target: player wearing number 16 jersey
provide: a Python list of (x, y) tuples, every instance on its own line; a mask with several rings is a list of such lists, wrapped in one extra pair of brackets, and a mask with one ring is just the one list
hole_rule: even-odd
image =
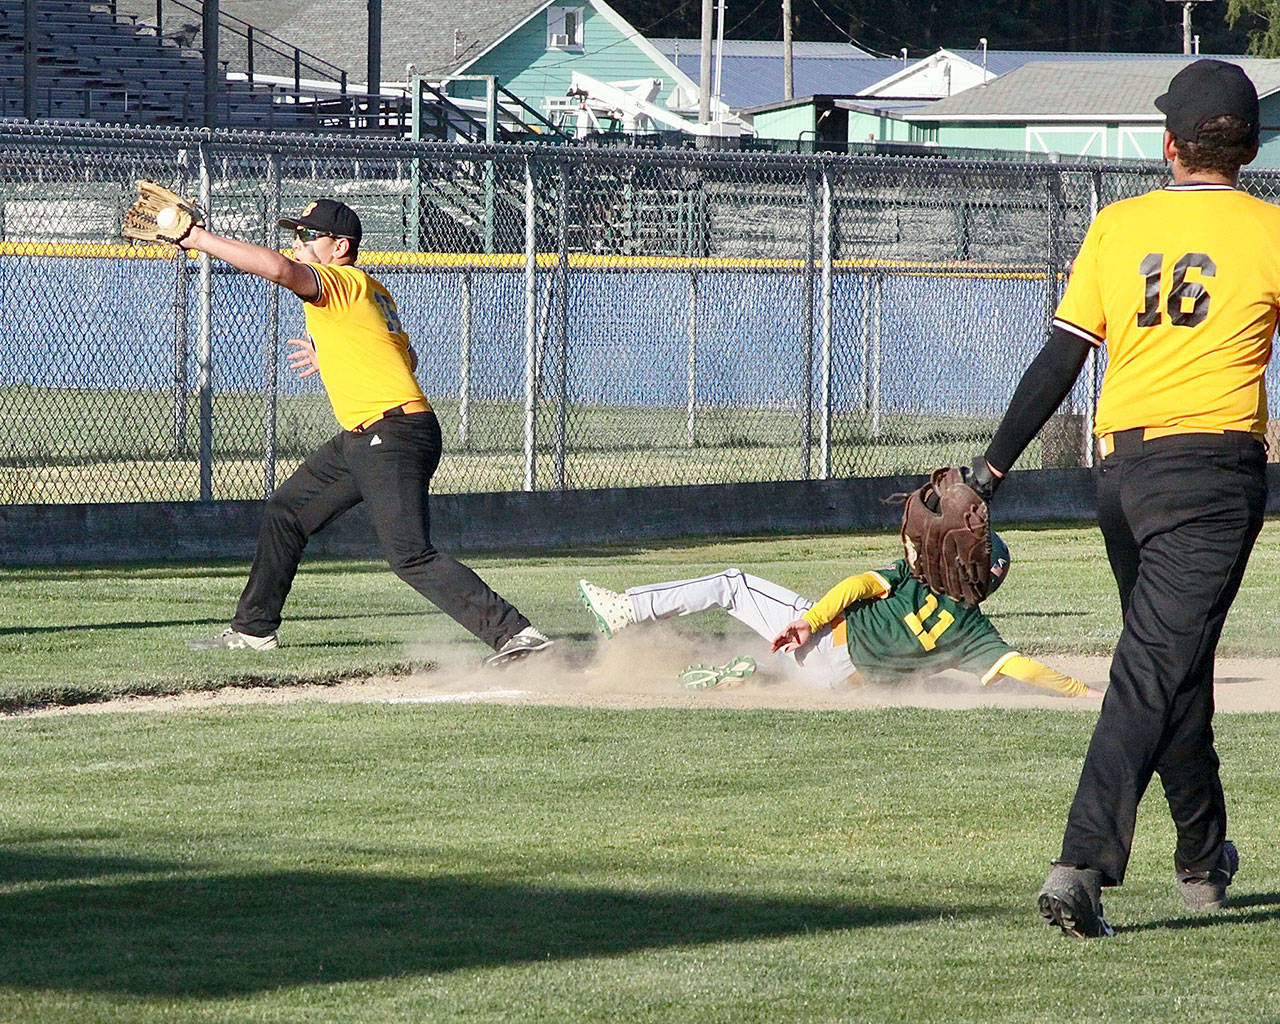
[(428, 486), (442, 454), (440, 425), (414, 376), (416, 358), (391, 296), (379, 281), (355, 266), (362, 230), (358, 215), (342, 202), (322, 198), (310, 204), (301, 215), (278, 222), (294, 232), (293, 260), (276, 251), (195, 228), (180, 242), (289, 289), (303, 300), (309, 338), (290, 341), (295, 350), (288, 359), (301, 376), (319, 372), (342, 430), (307, 459), (268, 499), (253, 565), (230, 628), (219, 636), (191, 642), (193, 647), (267, 650), (275, 647), (283, 608), (308, 539), (354, 505), (365, 503), (387, 561), (400, 577), (496, 651), (487, 660), (496, 665), (548, 647), (552, 642), (471, 570), (434, 547), (429, 535)]
[(1108, 688), (1069, 815), (1060, 853), (1037, 900), (1041, 915), (1069, 935), (1093, 937), (1111, 932), (1101, 914), (1100, 889), (1122, 883), (1129, 859), (1138, 804), (1153, 774), (1159, 775), (1176, 829), (1175, 871), (1184, 900), (1193, 910), (1221, 907), (1239, 858), (1226, 836), (1227, 813), (1212, 732), (1214, 654), (1262, 520), (1266, 497), (1264, 436), (1267, 420), (1264, 380), (1280, 303), (1280, 209), (1237, 190), (1238, 171), (1257, 154), (1260, 124), (1257, 92), (1239, 66), (1201, 59), (1180, 70), (1155, 105), (1166, 115), (1164, 148), (1173, 183), (1158, 192), (1109, 205), (1094, 219), (1076, 259), (1047, 344), (1023, 377), (991, 444), (972, 472), (998, 482), (1069, 390), (1092, 347), (1106, 344), (1108, 362), (1096, 413), (1098, 517), (1121, 601), (1123, 628), (1113, 657)]

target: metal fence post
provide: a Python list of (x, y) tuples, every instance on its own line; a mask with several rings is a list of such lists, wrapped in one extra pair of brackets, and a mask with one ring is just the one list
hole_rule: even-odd
[(421, 142), (421, 133), (423, 110), (422, 96), (424, 84), (420, 77), (414, 76), (413, 81), (411, 137), (414, 143), (414, 154), (410, 160), (410, 194), (408, 198), (408, 207), (409, 229), (407, 233), (407, 242), (411, 251), (417, 252), (422, 250), (423, 181), (422, 176), (422, 158), (418, 151), (417, 143)]
[[(197, 369), (197, 384), (199, 395), (199, 493), (201, 501), (212, 501), (213, 414), (212, 373), (212, 263), (208, 254), (201, 252), (199, 258)], [(209, 164), (208, 144), (202, 141), (197, 147), (199, 162), (199, 204), (213, 221), (212, 188)]]
[[(1089, 392), (1085, 404), (1083, 438), (1084, 442), (1084, 466), (1093, 467), (1095, 460), (1095, 447), (1092, 440), (1094, 428), (1096, 406), (1100, 391), (1101, 375), (1097, 353), (1097, 347), (1091, 345), (1086, 361), (1086, 378), (1089, 383)], [(1101, 207), (1101, 171), (1095, 169), (1090, 175), (1090, 224), (1095, 219)]]
[(568, 166), (562, 162), (558, 166), (557, 255), (556, 291), (557, 301), (556, 321), (557, 361), (556, 392), (557, 414), (554, 462), (554, 486), (558, 491), (566, 488), (568, 392), (567, 381), (568, 335)]
[[(263, 497), (268, 498), (275, 489), (279, 392), (278, 388), (279, 366), (280, 288), (268, 285), (266, 326), (263, 339), (264, 381), (265, 391), (263, 413), (264, 446)], [(280, 153), (272, 150), (267, 157), (267, 184), (264, 206), (263, 245), (273, 249), (278, 247), (279, 229), (277, 225), (281, 208)]]
[(686, 324), (687, 347), (686, 400), (686, 447), (693, 449), (696, 445), (697, 359), (697, 318), (699, 279), (696, 270), (691, 270), (689, 277)]
[(473, 332), (472, 291), (473, 275), (468, 269), (461, 272), (460, 290), (460, 372), (459, 395), (459, 446), (465, 450), (469, 445)]
[[(485, 162), (484, 171), (484, 252), (495, 253), (496, 235), (495, 217), (496, 213), (496, 182), (497, 168), (491, 152)], [(497, 114), (496, 81), (491, 75), (486, 81), (486, 145), (491, 147), (497, 142)]]
[[(187, 251), (178, 249), (174, 254), (174, 352), (172, 404), (173, 450), (175, 456), (180, 457), (186, 454), (187, 444), (186, 428), (187, 412), (188, 307), (187, 284), (189, 257)], [(177, 187), (180, 194), (187, 194), (189, 151), (181, 148), (178, 153), (177, 166)]]
[(524, 216), (525, 220), (525, 384), (524, 407), (524, 491), (536, 490), (536, 417), (537, 395), (537, 346), (536, 239), (534, 178), (532, 160), (527, 156), (524, 161), (525, 177)]
[(1061, 178), (1062, 171), (1059, 166), (1049, 165), (1046, 169), (1046, 185), (1047, 189), (1046, 218), (1046, 294), (1047, 310), (1046, 323), (1052, 316), (1057, 304), (1057, 272), (1061, 263), (1059, 250), (1060, 244), (1060, 222), (1064, 206)]
[(882, 342), (883, 330), (885, 274), (876, 274), (874, 278), (874, 313), (870, 355), (869, 406), (871, 414), (871, 432), (873, 438), (879, 438), (881, 431), (881, 410), (882, 388), (881, 384), (882, 362)]
[(831, 184), (828, 168), (824, 165), (821, 173), (823, 201), (822, 248), (821, 371), (821, 389), (819, 479), (829, 479), (831, 475), (832, 377), (832, 267), (833, 201)]
[(817, 180), (814, 172), (810, 169), (806, 173), (806, 244), (803, 289), (804, 308), (802, 314), (803, 345), (801, 362), (803, 377), (801, 384), (801, 479), (812, 479), (813, 414), (814, 396), (813, 384), (815, 275), (817, 268), (817, 242), (816, 238), (817, 204), (816, 200)]

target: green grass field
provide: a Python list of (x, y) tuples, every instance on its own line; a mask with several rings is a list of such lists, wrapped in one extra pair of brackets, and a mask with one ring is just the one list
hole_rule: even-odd
[[(0, 569), (0, 607), (7, 609), (0, 630), (0, 712), (48, 702), (77, 703), (122, 694), (166, 693), (231, 685), (263, 685), (314, 682), (422, 669), (446, 654), (450, 661), (480, 659), (488, 650), (389, 573), (380, 562), (305, 559), (290, 597), (279, 650), (251, 657), (215, 657), (185, 649), (186, 639), (224, 629), (247, 575), (246, 563)], [(575, 582), (581, 575), (611, 588), (696, 575), (735, 565), (815, 598), (848, 574), (885, 564), (900, 552), (895, 534), (873, 534), (751, 538), (466, 559), (472, 566), (570, 651), (585, 651), (596, 642), (591, 622), (578, 604)], [(1109, 654), (1118, 633), (1118, 602), (1096, 528), (1072, 527), (1004, 530), (1014, 555), (1009, 583), (985, 606), (1007, 640), (1030, 653)], [(1230, 655), (1280, 655), (1280, 635), (1273, 627), (1276, 578), (1280, 578), (1280, 521), (1265, 526), (1219, 650)], [(746, 635), (738, 624), (718, 613), (681, 619), (675, 628), (689, 635)]]
[[(0, 504), (197, 500), (200, 496), (200, 408), (198, 396), (157, 391), (58, 389), (0, 386)], [(669, 485), (803, 479), (819, 473), (819, 421), (807, 449), (802, 443), (798, 411), (778, 408), (706, 407), (697, 409), (691, 438), (685, 407), (607, 407), (573, 404), (566, 412), (564, 481), (569, 488)], [(830, 458), (834, 476), (873, 476), (917, 473), (920, 466), (948, 464), (991, 437), (995, 419), (891, 414), (873, 418), (860, 411), (833, 415)], [(524, 403), (472, 400), (465, 441), (457, 398), (432, 395), (449, 453), (431, 484), (436, 493), (518, 490), (524, 482)], [(256, 499), (263, 493), (266, 400), (262, 394), (219, 393), (212, 403), (211, 493), (215, 499)], [(281, 396), (276, 411), (278, 482), (338, 428), (324, 395)], [(542, 489), (556, 484), (557, 406), (545, 397), (536, 417), (536, 477)], [(1079, 453), (1081, 441), (1068, 439), (1056, 418), (1041, 438), (1031, 442), (1023, 465), (1074, 465), (1065, 451)]]
[[(1184, 909), (1172, 883), (1172, 831), (1157, 786), (1142, 807), (1129, 881), (1105, 895), (1115, 939), (1072, 943), (1040, 924), (1032, 900), (1054, 852), (1094, 715), (1067, 701), (1060, 710), (633, 711), (540, 707), (291, 704), (196, 711), (2, 718), (0, 752), (0, 1020), (7, 1022), (551, 1022), (819, 1022), (1280, 1021), (1274, 954), (1280, 943), (1280, 715), (1221, 715), (1216, 730), (1242, 868), (1226, 912), (1199, 918)], [(7, 705), (250, 682), (320, 681), (409, 667), (406, 649), (481, 656), (484, 650), (375, 564), (315, 560), (298, 577), (280, 650), (263, 656), (188, 653), (183, 639), (222, 627), (243, 581), (245, 565), (3, 570), (0, 693)], [(618, 587), (737, 564), (815, 596), (833, 581), (892, 556), (892, 536), (758, 538), (470, 561), (574, 652), (597, 642), (571, 586), (580, 574)], [(1008, 639), (1039, 651), (1104, 651), (1115, 638), (1117, 603), (1093, 529), (1008, 530), (1015, 568), (990, 609)], [(1225, 645), (1235, 653), (1278, 653), (1270, 612), (1280, 556), (1280, 523), (1265, 528)], [(719, 636), (738, 624), (708, 614), (680, 621), (694, 635)]]

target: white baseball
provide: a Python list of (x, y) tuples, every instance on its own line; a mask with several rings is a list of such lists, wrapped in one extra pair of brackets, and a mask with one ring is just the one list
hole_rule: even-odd
[(168, 229), (173, 227), (178, 223), (179, 217), (179, 210), (175, 207), (171, 206), (163, 209), (156, 215), (156, 220), (157, 226), (164, 229)]

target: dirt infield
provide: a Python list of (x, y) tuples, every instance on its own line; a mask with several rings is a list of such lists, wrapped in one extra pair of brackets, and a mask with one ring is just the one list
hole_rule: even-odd
[[(742, 646), (714, 646), (659, 628), (629, 631), (590, 650), (554, 650), (501, 671), (476, 669), (476, 651), (468, 649), (465, 664), (454, 654), (414, 650), (414, 659), (439, 661), (439, 667), (416, 675), (364, 679), (341, 684), (254, 688), (236, 687), (159, 697), (133, 697), (63, 708), (49, 708), (27, 713), (38, 716), (126, 711), (173, 711), (298, 701), (411, 704), (476, 703), (632, 709), (646, 708), (838, 710), (902, 706), (954, 709), (989, 707), (1095, 711), (1099, 699), (1066, 698), (1006, 679), (985, 688), (972, 676), (949, 672), (894, 686), (811, 687), (782, 674), (763, 650), (751, 650), (761, 665), (756, 674), (738, 685), (690, 692), (675, 679), (681, 669), (692, 662), (717, 663), (744, 652)], [(1219, 713), (1280, 711), (1280, 659), (1219, 658), (1215, 696)], [(1108, 657), (1046, 656), (1046, 663), (1099, 689), (1106, 688)], [(231, 651), (231, 656), (253, 656)]]

